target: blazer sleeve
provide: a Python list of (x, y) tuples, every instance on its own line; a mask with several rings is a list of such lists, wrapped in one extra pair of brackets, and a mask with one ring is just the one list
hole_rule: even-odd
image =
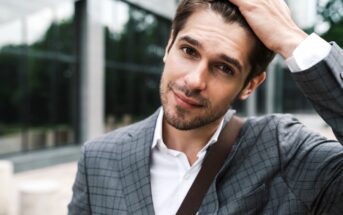
[(78, 166), (76, 178), (72, 189), (73, 193), (71, 201), (68, 206), (68, 215), (91, 215), (89, 200), (88, 184), (87, 179), (86, 158), (86, 151), (85, 149), (86, 145), (84, 145), (81, 150), (81, 156), (78, 162)]
[(284, 177), (288, 185), (295, 195), (302, 200), (313, 214), (329, 214), (334, 215), (343, 214), (343, 130), (343, 50), (337, 45), (332, 42), (332, 48), (328, 56), (321, 62), (309, 69), (298, 73), (293, 73), (293, 77), (304, 94), (310, 101), (319, 114), (331, 127), (338, 141), (329, 140), (313, 133), (302, 126), (295, 124), (285, 124), (282, 130), (285, 131), (291, 127), (293, 131), (281, 135), (285, 142), (293, 142), (295, 143), (284, 148), (291, 149), (283, 154), (287, 154), (288, 158), (284, 160)]
[(300, 89), (309, 100), (322, 118), (329, 124), (333, 131), (339, 142), (343, 144), (343, 51), (336, 43), (331, 43), (332, 47), (328, 56), (322, 61), (311, 68), (302, 72), (292, 73), (295, 80)]

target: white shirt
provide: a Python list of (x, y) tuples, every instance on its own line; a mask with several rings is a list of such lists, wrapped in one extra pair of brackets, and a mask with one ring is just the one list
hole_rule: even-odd
[[(199, 152), (197, 155), (197, 159), (191, 167), (185, 154), (181, 152), (167, 148), (162, 139), (162, 129), (163, 111), (162, 107), (157, 120), (152, 146), (152, 158), (150, 170), (151, 176), (151, 182), (152, 196), (155, 213), (157, 215), (175, 215), (192, 184), (200, 170), (207, 148), (216, 141), (223, 126), (223, 120), (220, 124), (218, 128), (209, 141)], [(296, 72), (307, 69), (311, 67), (323, 59), (327, 56), (331, 48), (330, 44), (315, 34), (311, 34), (299, 45), (293, 53), (293, 56), (286, 60), (286, 63), (292, 72)]]
[(201, 165), (205, 156), (207, 148), (211, 145), (216, 142), (221, 130), (223, 126), (223, 119), (219, 126), (208, 142), (197, 154), (197, 159), (191, 167), (186, 156), (183, 152), (181, 152), (167, 148), (162, 139), (162, 131), (163, 109), (161, 108), (156, 124), (152, 147), (152, 161), (150, 169), (151, 177), (152, 196), (155, 213), (157, 215), (175, 215), (192, 184), (200, 170)]

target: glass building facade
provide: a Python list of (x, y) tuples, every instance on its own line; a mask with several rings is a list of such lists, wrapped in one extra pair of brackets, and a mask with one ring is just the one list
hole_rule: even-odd
[(105, 117), (106, 129), (110, 130), (114, 128), (142, 118), (155, 111), (160, 104), (159, 95), (159, 83), (163, 65), (162, 59), (164, 54), (164, 49), (168, 40), (171, 22), (167, 19), (153, 14), (142, 9), (128, 5), (120, 1), (108, 1), (108, 5), (111, 9), (108, 15), (112, 18), (104, 26), (105, 48)]
[[(55, 7), (40, 10), (22, 19), (0, 24), (0, 158), (19, 153), (68, 145), (80, 144), (80, 109), (84, 108), (80, 104), (81, 89), (80, 84), (81, 75), (78, 45), (81, 37), (79, 15), (77, 9), (79, 2), (68, 1)], [(138, 120), (153, 112), (160, 105), (158, 88), (162, 69), (162, 59), (166, 43), (169, 35), (170, 19), (150, 12), (142, 8), (124, 1), (108, 0), (101, 0), (104, 15), (100, 19), (103, 32), (105, 72), (104, 83), (104, 116), (103, 123), (107, 131)]]
[(48, 8), (34, 13), (22, 19), (0, 24), (0, 149), (0, 155), (22, 152), (68, 144), (75, 143), (73, 113), (75, 112), (74, 108), (73, 97), (75, 89), (73, 82), (77, 77), (75, 73), (75, 66), (76, 60), (74, 52), (74, 10), (73, 2), (67, 2), (53, 8)]

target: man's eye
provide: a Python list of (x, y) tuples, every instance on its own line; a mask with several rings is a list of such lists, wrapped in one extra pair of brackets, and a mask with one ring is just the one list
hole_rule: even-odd
[(188, 47), (182, 47), (181, 50), (186, 54), (190, 56), (195, 57), (197, 56), (197, 53), (195, 49)]
[(234, 70), (229, 66), (225, 64), (220, 64), (216, 66), (218, 67), (217, 68), (223, 72), (228, 75), (232, 75), (230, 76), (234, 75)]

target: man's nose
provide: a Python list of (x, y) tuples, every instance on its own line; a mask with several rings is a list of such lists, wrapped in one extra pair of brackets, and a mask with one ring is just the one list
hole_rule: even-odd
[(206, 89), (207, 85), (207, 80), (208, 68), (206, 63), (199, 63), (195, 68), (188, 72), (185, 78), (185, 82), (187, 87), (192, 90), (202, 90)]

